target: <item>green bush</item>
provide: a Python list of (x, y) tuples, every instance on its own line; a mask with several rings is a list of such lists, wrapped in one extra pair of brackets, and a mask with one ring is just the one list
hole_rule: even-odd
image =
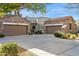
[(32, 35), (32, 32), (29, 32), (28, 35)]
[(1, 54), (5, 56), (17, 56), (18, 52), (17, 48), (17, 44), (15, 43), (9, 43), (2, 45), (1, 50)]
[(54, 35), (56, 37), (62, 37), (62, 33), (55, 32)]
[(75, 33), (75, 34), (68, 33), (56, 32), (55, 34), (54, 32), (55, 37), (57, 37), (65, 39), (74, 39), (79, 35)]
[(37, 34), (42, 34), (42, 31), (40, 30), (38, 30), (34, 33)]
[(4, 34), (0, 34), (0, 38), (4, 37), (5, 35)]

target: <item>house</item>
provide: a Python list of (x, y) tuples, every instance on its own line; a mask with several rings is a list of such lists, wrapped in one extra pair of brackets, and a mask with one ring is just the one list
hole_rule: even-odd
[(2, 18), (0, 18), (0, 33), (2, 33), (6, 35), (24, 35), (28, 33), (29, 31), (30, 33), (30, 21), (29, 21), (25, 19), (20, 16), (11, 15), (9, 16), (5, 16)]
[(44, 31), (45, 29), (44, 22), (50, 19), (47, 17), (27, 17), (26, 19), (30, 21), (31, 21), (31, 32), (34, 32), (39, 30)]
[(55, 18), (48, 20), (44, 22), (45, 26), (45, 32), (48, 33), (52, 33), (60, 31), (63, 32), (67, 33), (68, 32), (76, 32), (77, 29), (76, 26), (77, 28), (76, 23), (72, 16), (64, 16), (66, 17)]

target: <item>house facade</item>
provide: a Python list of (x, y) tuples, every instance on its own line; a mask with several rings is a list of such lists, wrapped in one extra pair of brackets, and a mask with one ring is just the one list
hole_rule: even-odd
[(19, 16), (11, 15), (13, 16), (6, 16), (2, 18), (0, 18), (0, 33), (2, 33), (6, 35), (24, 35), (28, 33), (29, 31), (30, 33), (30, 21), (27, 20)]
[(24, 18), (20, 16), (12, 15), (8, 16), (6, 16), (2, 18), (0, 18), (0, 33), (2, 33), (6, 35), (25, 35), (31, 32), (34, 32), (38, 30), (44, 31), (46, 33), (53, 33), (58, 31), (67, 32), (76, 32), (77, 30), (76, 22), (74, 20), (72, 16), (68, 16), (64, 17), (51, 19), (46, 17), (32, 17)]
[(31, 32), (34, 32), (39, 30), (44, 31), (45, 29), (44, 22), (50, 19), (47, 17), (27, 17), (26, 19), (30, 21), (31, 21)]
[(72, 16), (65, 16), (67, 17), (56, 18), (48, 20), (44, 22), (45, 26), (45, 32), (48, 33), (52, 33), (60, 31), (63, 32), (67, 33), (68, 32), (76, 32), (77, 30), (77, 28), (76, 23)]

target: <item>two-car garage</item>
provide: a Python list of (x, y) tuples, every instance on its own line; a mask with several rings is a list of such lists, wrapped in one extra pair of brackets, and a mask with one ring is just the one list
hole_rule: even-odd
[(4, 25), (4, 31), (5, 35), (26, 35), (28, 32), (28, 26), (24, 25)]
[(0, 20), (1, 20), (1, 24), (0, 25), (1, 25), (0, 30), (1, 28), (0, 32), (7, 36), (8, 36), (12, 35), (10, 36), (18, 35), (24, 35), (28, 34), (29, 31), (30, 33), (30, 21), (29, 21), (26, 19), (19, 16), (11, 15), (13, 16), (8, 16), (1, 19)]
[(45, 26), (46, 33), (52, 34), (53, 33), (58, 32), (56, 31), (61, 31), (61, 26)]

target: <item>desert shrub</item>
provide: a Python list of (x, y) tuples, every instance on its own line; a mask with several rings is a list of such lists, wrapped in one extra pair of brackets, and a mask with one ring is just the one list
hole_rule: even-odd
[(73, 33), (70, 37), (70, 39), (75, 39), (76, 37), (75, 33), (74, 35)]
[(65, 35), (69, 38), (71, 35), (72, 34), (68, 33)]
[(54, 34), (55, 37), (62, 37), (62, 33), (56, 32)]
[(65, 34), (63, 35), (62, 36), (63, 39), (67, 39), (68, 38)]
[(78, 36), (78, 33), (77, 32), (73, 33), (70, 33), (75, 35)]
[(78, 37), (78, 33), (74, 35), (76, 35), (76, 37)]
[(77, 38), (73, 36), (72, 39), (73, 39)]
[(56, 32), (55, 31), (54, 36), (57, 37), (65, 39), (74, 39), (79, 35), (76, 33), (73, 34), (69, 33), (64, 33), (60, 32)]
[(66, 33), (67, 39), (75, 39), (77, 37), (76, 34), (67, 33), (67, 35)]
[(7, 56), (17, 56), (18, 52), (17, 48), (17, 44), (15, 43), (6, 43), (8, 44), (3, 44), (1, 47), (1, 51), (2, 55)]
[(4, 37), (5, 35), (4, 34), (0, 34), (0, 38)]

